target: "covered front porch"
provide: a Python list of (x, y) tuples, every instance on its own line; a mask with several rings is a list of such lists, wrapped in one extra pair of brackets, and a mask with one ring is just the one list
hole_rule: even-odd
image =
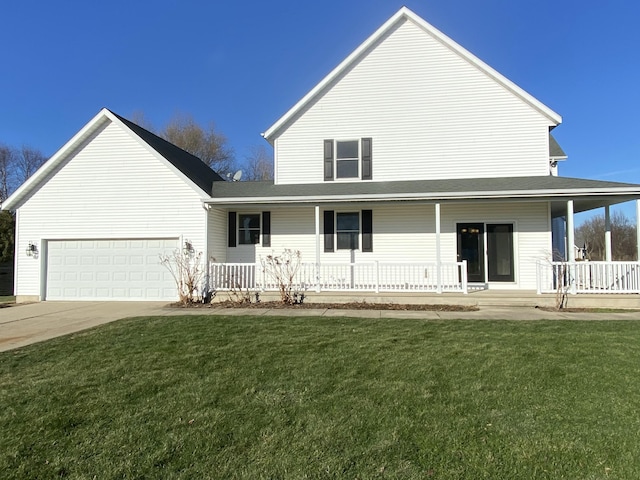
[[(450, 181), (378, 182), (367, 184), (317, 185), (225, 184), (214, 198), (204, 202), (214, 218), (227, 219), (228, 246), (225, 251), (219, 247), (208, 267), (209, 286), (216, 291), (236, 290), (265, 293), (278, 290), (279, 286), (266, 271), (262, 259), (286, 250), (301, 250), (303, 259), (289, 278), (294, 289), (307, 295), (324, 293), (392, 296), (396, 294), (467, 294), (479, 290), (532, 291), (538, 295), (564, 293), (605, 293), (638, 294), (640, 284), (638, 262), (614, 262), (611, 256), (604, 262), (576, 262), (574, 249), (574, 213), (604, 208), (608, 219), (610, 205), (635, 200), (640, 211), (639, 186), (553, 177), (525, 177)], [(220, 231), (224, 224), (217, 223), (209, 227), (212, 232)], [(554, 228), (557, 218), (562, 220), (560, 231)], [(608, 229), (608, 245), (612, 237)]]

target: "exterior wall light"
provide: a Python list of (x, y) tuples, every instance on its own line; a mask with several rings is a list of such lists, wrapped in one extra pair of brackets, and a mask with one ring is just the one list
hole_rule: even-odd
[(194, 250), (191, 241), (187, 240), (185, 240), (184, 244), (183, 253), (186, 255), (191, 254), (193, 251)]
[(29, 243), (26, 249), (26, 255), (30, 257), (36, 256), (38, 252), (37, 246), (32, 242), (29, 242)]

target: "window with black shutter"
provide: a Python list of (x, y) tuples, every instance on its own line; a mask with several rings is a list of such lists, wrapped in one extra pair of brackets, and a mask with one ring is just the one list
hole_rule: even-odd
[(262, 214), (262, 247), (271, 247), (271, 216), (269, 211), (263, 211)]
[(372, 138), (363, 138), (358, 140), (324, 140), (324, 157), (323, 172), (325, 181), (332, 181), (336, 179), (353, 179), (372, 180)]
[(325, 210), (324, 213), (324, 252), (334, 252), (334, 211)]
[(237, 240), (236, 239), (237, 220), (237, 216), (236, 212), (228, 212), (228, 247), (236, 247)]
[(373, 252), (372, 243), (372, 210), (362, 210), (362, 252)]

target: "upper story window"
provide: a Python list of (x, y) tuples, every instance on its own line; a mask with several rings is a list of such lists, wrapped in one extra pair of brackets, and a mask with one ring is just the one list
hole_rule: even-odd
[(358, 140), (324, 140), (324, 181), (330, 181), (337, 179), (353, 179), (372, 180), (372, 156), (371, 152), (372, 138), (363, 138)]
[(336, 178), (359, 178), (359, 165), (360, 161), (359, 146), (359, 142), (356, 140), (352, 141), (336, 141)]

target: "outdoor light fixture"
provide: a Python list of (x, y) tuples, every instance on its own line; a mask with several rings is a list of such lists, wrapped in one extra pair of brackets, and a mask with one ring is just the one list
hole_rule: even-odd
[(193, 252), (193, 246), (191, 242), (192, 241), (186, 240), (185, 239), (183, 251), (185, 255), (190, 253)]
[(38, 252), (36, 245), (31, 242), (30, 241), (26, 249), (26, 255), (31, 257), (32, 256), (36, 256)]

